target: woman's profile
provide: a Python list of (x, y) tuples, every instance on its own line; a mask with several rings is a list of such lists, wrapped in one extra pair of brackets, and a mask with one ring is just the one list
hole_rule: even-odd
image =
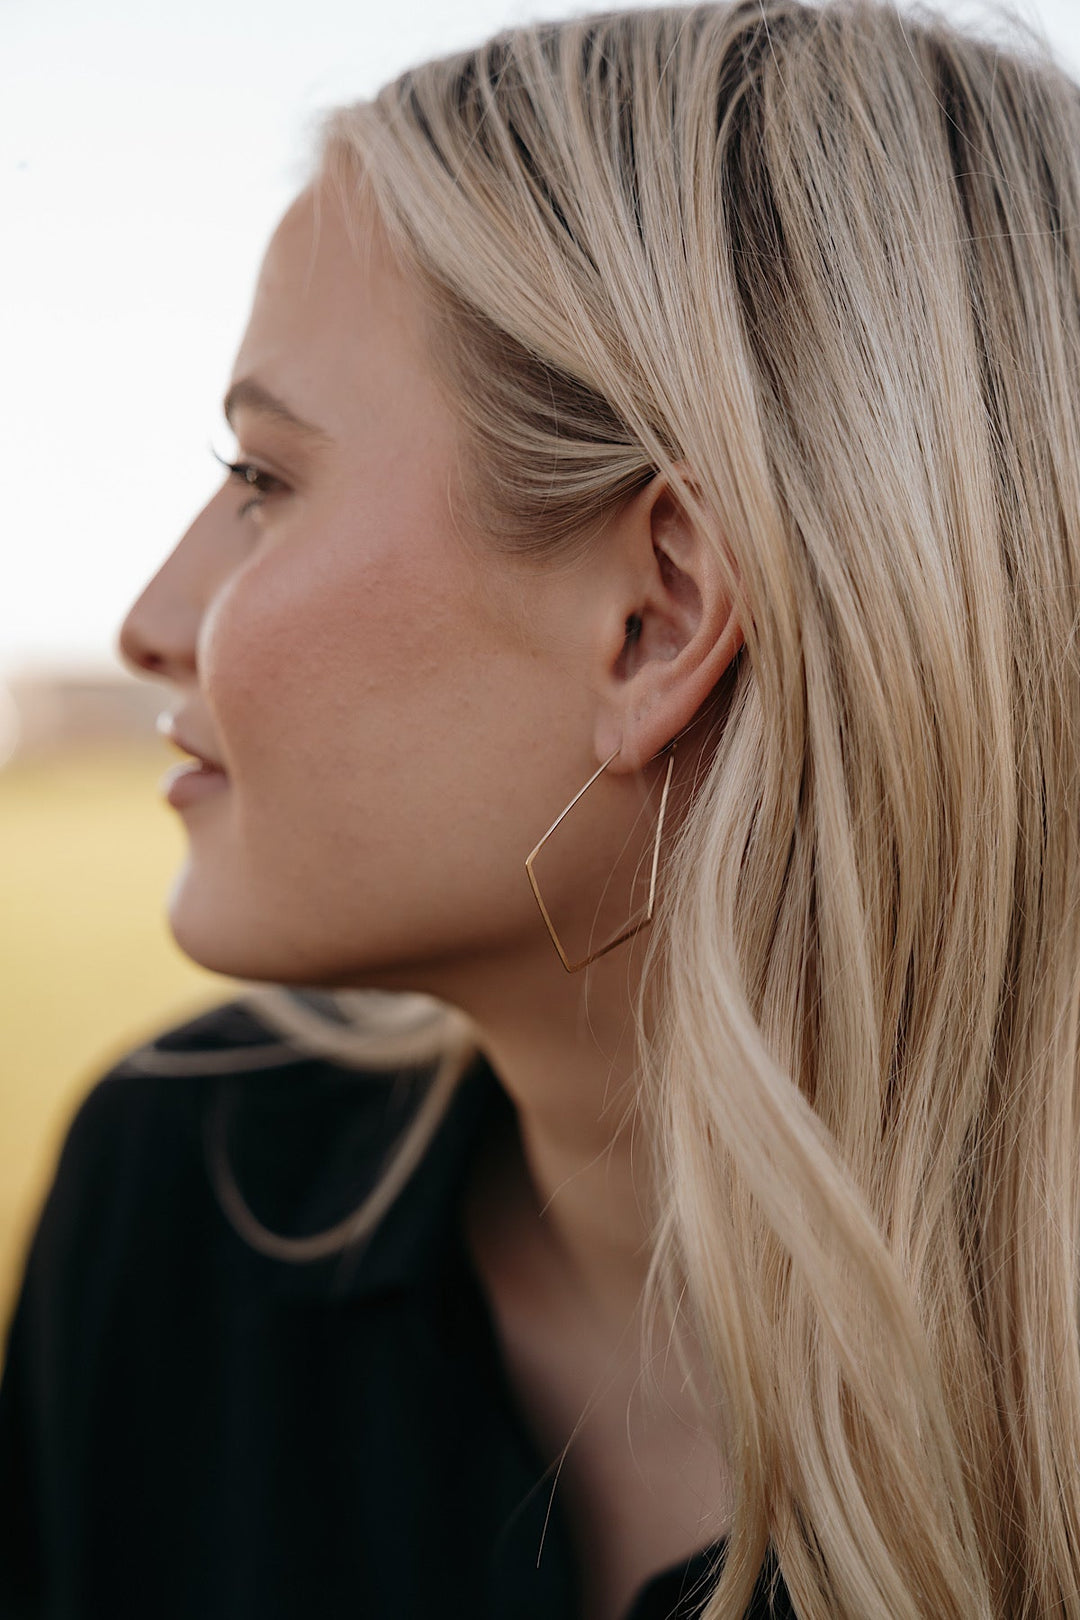
[(188, 757), (167, 787), (189, 842), (167, 904), (181, 949), (251, 991), (133, 1052), (93, 1088), (74, 1121), (26, 1263), (0, 1395), (0, 1616), (516, 1620), (1040, 1620), (1080, 1609), (1080, 90), (1022, 28), (1008, 46), (880, 0), (737, 0), (524, 26), (402, 77), (323, 121), (311, 177), (272, 234), (223, 406), (240, 448), (222, 484), (126, 614), (119, 645), (129, 666), (164, 683), (162, 729)]

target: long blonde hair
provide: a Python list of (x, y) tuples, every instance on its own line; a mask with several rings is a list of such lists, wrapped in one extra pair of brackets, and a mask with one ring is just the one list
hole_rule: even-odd
[(716, 1428), (735, 1474), (736, 1514), (707, 1620), (741, 1616), (770, 1540), (802, 1620), (1080, 1616), (1080, 1106), (1080, 93), (1031, 33), (1004, 46), (874, 0), (742, 0), (534, 25), (405, 74), (370, 102), (335, 110), (322, 127), (319, 166), (351, 210), (368, 184), (392, 244), (431, 312), (431, 352), (466, 434), (471, 514), (496, 543), (545, 559), (583, 543), (625, 496), (663, 469), (730, 556), (746, 646), (733, 668), (723, 730), (669, 862), (649, 956), (662, 1012), (641, 1061), (665, 1204), (650, 1284), (657, 1294), (679, 1288), (717, 1376)]

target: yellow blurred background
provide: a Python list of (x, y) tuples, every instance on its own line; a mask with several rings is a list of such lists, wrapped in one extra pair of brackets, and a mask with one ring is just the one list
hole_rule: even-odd
[(171, 881), (185, 853), (182, 819), (160, 797), (156, 784), (177, 755), (154, 737), (151, 742), (84, 743), (12, 759), (0, 772), (0, 1101), (0, 1357), (29, 1241), (70, 1118), (89, 1088), (124, 1052), (160, 1030), (237, 993), (236, 982), (203, 970), (181, 954), (168, 929), (165, 906)]

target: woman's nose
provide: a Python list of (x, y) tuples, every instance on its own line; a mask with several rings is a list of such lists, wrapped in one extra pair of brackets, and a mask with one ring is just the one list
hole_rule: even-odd
[(117, 650), (122, 662), (137, 675), (152, 675), (174, 680), (189, 678), (195, 671), (197, 634), (202, 610), (191, 589), (186, 589), (181, 570), (176, 565), (174, 553), (143, 590), (126, 614), (118, 633)]
[(196, 670), (197, 641), (203, 614), (235, 560), (223, 540), (220, 505), (210, 498), (129, 609), (118, 632), (117, 649), (120, 660), (138, 675), (151, 675), (179, 682), (191, 679)]

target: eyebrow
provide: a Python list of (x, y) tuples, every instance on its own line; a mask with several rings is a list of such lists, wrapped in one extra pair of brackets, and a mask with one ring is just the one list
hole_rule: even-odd
[(322, 430), (298, 416), (281, 400), (255, 378), (244, 378), (231, 385), (226, 394), (222, 408), (226, 420), (232, 427), (234, 414), (241, 408), (262, 415), (289, 427), (311, 442), (328, 446), (333, 442)]

